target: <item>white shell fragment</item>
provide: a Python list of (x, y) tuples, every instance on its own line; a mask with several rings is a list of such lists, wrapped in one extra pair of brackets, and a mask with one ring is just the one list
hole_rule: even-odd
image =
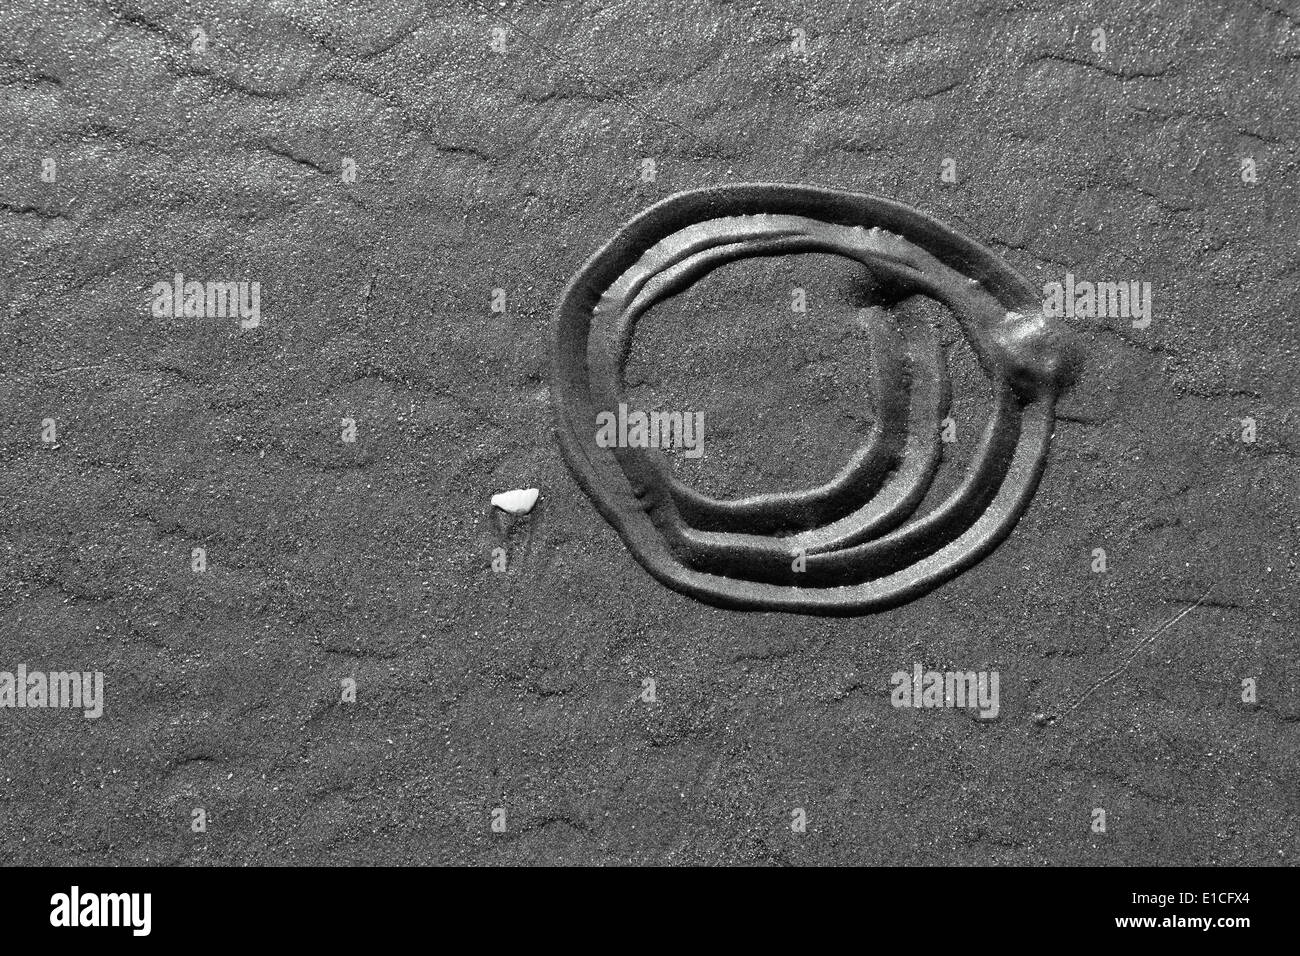
[(511, 514), (520, 515), (529, 513), (534, 506), (539, 496), (539, 489), (533, 488), (529, 489), (517, 489), (492, 495), (491, 504), (496, 507)]

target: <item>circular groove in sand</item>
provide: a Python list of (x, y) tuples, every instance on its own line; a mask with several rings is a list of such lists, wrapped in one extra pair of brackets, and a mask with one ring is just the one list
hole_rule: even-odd
[[(664, 200), (630, 221), (584, 265), (568, 286), (556, 314), (552, 395), (561, 449), (578, 482), (639, 562), (655, 577), (675, 590), (723, 607), (850, 615), (880, 610), (913, 599), (982, 559), (1010, 532), (1034, 493), (1051, 437), (1054, 402), (1073, 370), (1063, 332), (1044, 317), (1035, 290), (992, 252), (912, 208), (880, 198), (833, 190), (778, 184), (749, 184), (685, 192)], [(829, 483), (804, 491), (719, 501), (683, 485), (645, 448), (600, 448), (595, 441), (596, 414), (626, 401), (623, 372), (638, 320), (653, 306), (730, 261), (811, 251), (843, 255), (910, 291), (930, 296), (953, 311), (992, 385), (995, 408), (964, 479), (951, 496), (919, 520), (907, 522), (925, 495), (942, 456), (937, 427), (948, 407), (949, 387), (940, 351), (926, 329), (908, 328), (904, 337), (872, 325), (871, 376), (880, 416), (865, 445)]]

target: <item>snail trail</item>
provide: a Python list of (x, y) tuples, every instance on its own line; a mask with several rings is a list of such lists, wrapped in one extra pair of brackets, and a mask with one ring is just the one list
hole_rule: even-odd
[[(1035, 289), (992, 252), (920, 212), (890, 200), (842, 191), (782, 184), (745, 184), (684, 192), (664, 200), (630, 221), (584, 265), (567, 287), (556, 314), (551, 395), (562, 452), (576, 480), (644, 568), (667, 587), (727, 608), (854, 615), (882, 610), (914, 599), (976, 563), (1008, 535), (1034, 495), (1050, 442), (1055, 401), (1079, 365), (1065, 332), (1045, 315)], [(841, 255), (907, 293), (928, 296), (952, 310), (992, 386), (992, 413), (963, 479), (947, 498), (920, 518), (915, 516), (942, 460), (939, 426), (952, 396), (941, 348), (929, 327), (872, 322), (870, 377), (879, 415), (864, 444), (829, 482), (806, 490), (723, 500), (702, 494), (677, 480), (654, 454), (641, 447), (607, 447), (596, 441), (597, 416), (627, 404), (624, 371), (639, 319), (661, 300), (678, 294), (720, 266), (742, 259), (809, 252)]]

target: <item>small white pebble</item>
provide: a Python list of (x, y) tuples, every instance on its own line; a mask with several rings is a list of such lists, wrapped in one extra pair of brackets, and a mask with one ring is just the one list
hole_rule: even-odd
[(517, 489), (492, 495), (491, 504), (496, 507), (511, 514), (520, 515), (529, 513), (534, 506), (539, 496), (539, 489), (533, 488), (529, 489)]

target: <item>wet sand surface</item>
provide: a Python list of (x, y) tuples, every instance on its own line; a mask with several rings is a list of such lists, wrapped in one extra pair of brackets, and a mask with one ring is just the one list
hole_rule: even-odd
[[(103, 672), (106, 699), (98, 720), (68, 709), (0, 709), (0, 859), (12, 863), (297, 863), (1294, 864), (1300, 799), (1296, 261), (1299, 14), (1283, 2), (1112, 3), (1088, 16), (1041, 4), (587, 3), (183, 4), (166, 0), (13, 0), (0, 11), (0, 370), (0, 670)], [(772, 180), (882, 195), (920, 209), (997, 253), (1034, 286), (1074, 279), (1151, 283), (1151, 325), (1119, 317), (1063, 317), (1086, 357), (1077, 383), (1062, 396), (1045, 473), (1026, 514), (996, 551), (943, 586), (897, 609), (847, 619), (717, 609), (667, 589), (645, 573), (571, 477), (554, 438), (550, 397), (552, 316), (567, 281), (634, 215), (682, 189)], [(649, 406), (703, 411), (706, 454), (673, 466), (683, 481), (719, 497), (804, 488), (830, 479), (871, 429), (870, 356), (859, 310), (883, 308), (933, 321), (947, 349), (957, 436), (935, 489), (951, 491), (988, 415), (988, 382), (943, 310), (891, 300), (842, 259), (806, 256), (738, 262), (646, 316), (629, 365), (630, 392)], [(892, 706), (891, 674), (922, 669), (999, 672), (1000, 714)], [(155, 315), (153, 287), (178, 275), (201, 281), (259, 282), (260, 320)], [(537, 487), (541, 498), (527, 516), (491, 509), (493, 493)], [(807, 313), (790, 311), (794, 287), (806, 290)]]

